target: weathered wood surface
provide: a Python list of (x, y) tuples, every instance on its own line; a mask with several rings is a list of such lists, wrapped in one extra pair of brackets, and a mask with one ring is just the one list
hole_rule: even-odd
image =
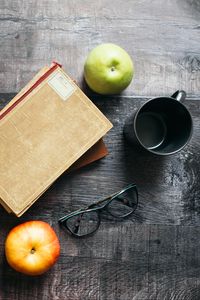
[[(132, 148), (125, 141), (122, 132), (125, 119), (147, 99), (121, 98), (110, 97), (104, 98), (93, 96), (92, 99), (114, 124), (114, 128), (108, 133), (105, 139), (110, 153), (106, 158), (71, 174), (64, 174), (55, 183), (21, 219), (8, 215), (1, 207), (0, 212), (0, 225), (2, 232), (0, 243), (0, 299), (4, 300), (17, 299), (23, 300), (28, 299), (111, 300), (148, 300), (178, 299), (200, 300), (200, 208), (199, 203), (200, 187), (199, 183), (200, 165), (199, 149), (200, 143), (200, 126), (199, 111), (200, 101), (186, 99), (185, 104), (191, 112), (194, 120), (194, 135), (189, 145), (178, 154), (164, 158), (150, 155), (138, 148)], [(53, 269), (43, 276), (32, 279), (16, 273), (9, 268), (3, 255), (3, 249), (5, 237), (11, 227), (17, 224), (30, 219), (39, 219), (49, 222), (55, 229), (58, 234), (61, 244), (61, 255), (60, 259)], [(117, 222), (103, 214), (101, 226), (96, 234), (86, 239), (78, 240), (73, 238), (63, 229), (58, 226), (57, 221), (65, 212), (82, 207), (120, 189), (128, 183), (133, 181), (138, 184), (139, 194), (139, 206), (133, 217), (121, 222)], [(6, 95), (1, 94), (1, 108), (13, 95)]]
[(199, 0), (153, 0), (139, 1), (128, 0), (124, 1), (118, 0), (112, 1), (102, 0), (98, 1), (84, 0), (53, 0), (38, 1), (28, 0), (24, 1), (18, 0), (0, 0), (0, 92), (17, 92), (44, 64), (48, 64), (53, 60), (58, 60), (68, 72), (73, 77), (81, 84), (83, 67), (84, 62), (89, 51), (95, 46), (103, 42), (113, 42), (122, 46), (129, 52), (135, 63), (136, 74), (134, 80), (125, 93), (129, 95), (141, 95), (146, 96), (166, 94), (176, 89), (185, 89), (190, 96), (200, 96), (200, 4)]
[[(200, 22), (200, 0), (148, 0), (128, 1), (51, 0), (40, 1), (0, 0), (0, 100), (0, 109), (24, 86), (41, 67), (55, 59), (63, 64), (66, 71), (85, 89), (82, 79), (83, 63), (90, 49), (102, 42), (113, 42), (120, 45), (128, 51), (134, 60), (136, 72), (133, 82), (123, 94), (113, 97), (99, 97), (87, 90), (89, 96), (113, 123), (114, 127), (105, 138), (110, 154), (104, 159), (70, 174), (63, 174), (53, 185), (22, 218), (18, 219), (8, 214), (0, 207), (0, 300), (28, 300), (32, 299), (75, 300), (200, 300), (200, 294), (200, 117)], [(185, 89), (188, 95), (185, 104), (191, 112), (194, 120), (194, 135), (188, 146), (178, 154), (164, 158), (150, 155), (137, 148), (131, 148), (124, 139), (122, 132), (125, 119), (152, 95), (171, 95), (177, 89)], [(33, 219), (45, 220), (52, 225), (58, 234), (61, 244), (61, 256), (57, 264), (47, 273), (40, 277), (30, 278), (17, 273), (7, 265), (4, 255), (4, 244), (6, 235), (12, 227), (24, 221)], [(80, 207), (118, 190), (131, 181), (138, 183), (139, 195), (139, 206), (133, 217), (119, 223), (104, 215), (99, 230), (91, 237), (80, 240), (70, 237), (66, 231), (60, 228), (57, 223), (58, 218), (67, 212)]]
[(159, 299), (196, 300), (200, 300), (200, 256), (199, 252), (200, 242), (200, 238), (199, 227), (145, 225), (119, 224), (108, 224), (103, 223), (96, 235), (85, 240), (76, 240), (71, 238), (64, 232), (60, 231), (56, 224), (53, 224), (59, 234), (62, 244), (62, 251), (60, 260), (50, 272), (43, 276), (35, 278), (30, 278), (16, 273), (9, 268), (1, 257), (1, 299), (7, 300), (16, 299), (39, 299), (43, 300), (52, 299), (72, 300), (76, 299), (80, 300), (94, 300), (98, 299), (105, 300), (154, 300)]

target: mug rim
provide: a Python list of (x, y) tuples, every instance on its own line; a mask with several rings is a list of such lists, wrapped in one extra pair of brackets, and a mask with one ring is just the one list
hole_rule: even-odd
[[(146, 150), (153, 154), (158, 155), (164, 156), (174, 154), (180, 151), (181, 150), (188, 144), (192, 137), (193, 133), (193, 120), (190, 112), (185, 105), (175, 98), (168, 96), (162, 96), (160, 97), (155, 97), (150, 99), (146, 102), (136, 111), (133, 122), (133, 126), (135, 134), (136, 137), (140, 145)], [(144, 107), (145, 105), (154, 100), (158, 100), (156, 99), (169, 99), (178, 102), (185, 110), (189, 116), (191, 123), (190, 133), (187, 140), (179, 149), (169, 152), (164, 152), (166, 153), (156, 151), (152, 149), (147, 148), (141, 141), (138, 136), (136, 128), (136, 124), (137, 118), (139, 114)]]

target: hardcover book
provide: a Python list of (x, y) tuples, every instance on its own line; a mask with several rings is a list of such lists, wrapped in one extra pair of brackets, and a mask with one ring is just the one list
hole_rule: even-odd
[[(33, 79), (0, 113), (0, 197), (2, 205), (8, 210), (19, 216), (23, 214), (45, 191), (57, 178), (71, 166), (105, 135), (112, 127), (111, 123), (103, 114), (87, 97), (68, 75), (64, 72), (60, 65), (55, 63), (50, 67), (44, 67)], [(82, 161), (82, 165), (86, 164)]]

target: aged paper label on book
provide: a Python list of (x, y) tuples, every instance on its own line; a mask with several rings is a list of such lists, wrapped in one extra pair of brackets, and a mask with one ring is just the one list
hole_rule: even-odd
[(111, 129), (112, 125), (109, 121), (87, 97), (66, 73), (58, 66), (53, 69), (49, 69), (41, 76), (42, 80), (31, 87), (31, 91), (24, 96), (23, 91), (6, 107), (0, 113), (1, 118), (0, 123), (0, 198), (6, 207), (19, 216), (38, 199), (41, 194), (66, 170), (80, 157)]
[(52, 75), (48, 81), (48, 83), (59, 95), (63, 100), (67, 100), (72, 94), (75, 90), (76, 89), (75, 85), (70, 82), (64, 75), (61, 71), (58, 70), (55, 74)]

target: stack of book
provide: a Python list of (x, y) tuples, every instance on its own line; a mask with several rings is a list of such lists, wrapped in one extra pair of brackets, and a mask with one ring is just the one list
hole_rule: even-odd
[(101, 138), (112, 128), (112, 124), (92, 102), (87, 97), (68, 75), (63, 70), (59, 64), (55, 63), (48, 67), (44, 67), (10, 102), (0, 113), (0, 202), (8, 212), (12, 212), (19, 217), (38, 199), (59, 176), (68, 169), (77, 168), (108, 154)]

